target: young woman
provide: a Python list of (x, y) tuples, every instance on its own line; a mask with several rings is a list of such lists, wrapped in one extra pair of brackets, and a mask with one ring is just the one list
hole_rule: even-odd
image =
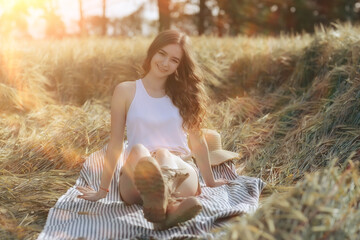
[[(135, 81), (123, 82), (117, 85), (114, 91), (111, 104), (111, 135), (106, 154), (99, 192), (89, 188), (77, 187), (83, 195), (77, 197), (88, 200), (96, 201), (106, 196), (120, 154), (125, 151), (125, 162), (121, 170), (119, 184), (121, 199), (128, 204), (142, 204), (145, 218), (163, 228), (167, 228), (196, 216), (201, 209), (201, 204), (194, 196), (200, 193), (199, 176), (199, 169), (207, 186), (214, 187), (226, 184), (226, 179), (214, 179), (210, 164), (208, 147), (201, 131), (205, 114), (204, 92), (202, 78), (190, 48), (189, 37), (184, 34), (174, 30), (167, 30), (159, 34), (150, 45), (143, 66), (144, 73), (141, 79)], [(126, 126), (128, 147), (123, 147)], [(192, 161), (191, 155), (196, 159), (196, 166)]]

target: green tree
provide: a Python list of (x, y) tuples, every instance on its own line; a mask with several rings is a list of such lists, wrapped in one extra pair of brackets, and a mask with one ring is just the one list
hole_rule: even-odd
[[(200, 35), (210, 33), (216, 31), (215, 18), (212, 13), (212, 8), (217, 6), (215, 0), (188, 0), (184, 1), (175, 1), (172, 5), (171, 12), (171, 16), (173, 24), (178, 28), (191, 35)], [(194, 9), (191, 11), (186, 11), (186, 9)], [(198, 11), (195, 10), (197, 7)]]

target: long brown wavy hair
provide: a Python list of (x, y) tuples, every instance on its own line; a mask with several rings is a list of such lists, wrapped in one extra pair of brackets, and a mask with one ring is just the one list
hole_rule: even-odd
[(174, 30), (167, 30), (158, 34), (151, 44), (148, 50), (147, 55), (142, 67), (144, 71), (143, 78), (150, 70), (151, 59), (159, 49), (169, 44), (179, 44), (182, 49), (183, 54), (178, 67), (174, 73), (168, 76), (165, 86), (165, 93), (169, 96), (173, 103), (179, 110), (179, 112), (183, 119), (183, 128), (186, 130), (199, 130), (203, 127), (205, 115), (206, 115), (205, 106), (207, 101), (207, 97), (205, 93), (203, 82), (203, 76), (193, 54), (191, 47), (190, 38), (184, 33)]

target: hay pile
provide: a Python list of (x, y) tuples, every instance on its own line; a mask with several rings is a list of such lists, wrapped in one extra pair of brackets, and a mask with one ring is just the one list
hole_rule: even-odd
[[(208, 126), (221, 132), (224, 148), (243, 153), (246, 164), (244, 174), (262, 178), (268, 184), (262, 195), (262, 206), (254, 215), (238, 218), (228, 227), (215, 232), (219, 238), (270, 239), (320, 239), (337, 238), (354, 239), (360, 234), (356, 227), (359, 222), (359, 209), (360, 110), (360, 29), (349, 25), (336, 25), (330, 29), (318, 29), (314, 35), (248, 38), (244, 37), (218, 39), (206, 37), (193, 38), (194, 48), (205, 73), (207, 90), (212, 100), (209, 109)], [(99, 149), (109, 140), (110, 124), (110, 101), (112, 92), (117, 83), (138, 78), (141, 64), (151, 39), (134, 38), (130, 39), (72, 39), (60, 41), (26, 42), (3, 41), (0, 45), (0, 130), (0, 239), (35, 239), (44, 226), (48, 211), (62, 194), (75, 183), (85, 156)]]
[(232, 221), (231, 226), (222, 230), (221, 239), (249, 239), (249, 240), (262, 239), (274, 240), (281, 239), (359, 239), (360, 230), (358, 226), (360, 226), (360, 189), (359, 162), (355, 163), (348, 158), (349, 162), (345, 170), (338, 167), (332, 166), (310, 174), (306, 174), (304, 180), (297, 183), (295, 187), (288, 193), (284, 195), (275, 194), (268, 198), (254, 215), (238, 217)]

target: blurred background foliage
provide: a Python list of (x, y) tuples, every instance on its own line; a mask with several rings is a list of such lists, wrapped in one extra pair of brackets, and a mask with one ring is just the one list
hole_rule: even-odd
[[(78, 30), (74, 32), (68, 32), (62, 16), (58, 12), (59, 0), (14, 0), (10, 1), (0, 0), (0, 33), (3, 37), (9, 35), (22, 38), (26, 37), (30, 38), (28, 22), (29, 17), (35, 15), (46, 23), (44, 37), (61, 38), (67, 36), (86, 36), (90, 35), (131, 36), (144, 34), (153, 35), (162, 30), (172, 28), (176, 28), (184, 31), (190, 35), (214, 35), (219, 36), (244, 34), (249, 36), (256, 35), (278, 35), (282, 33), (299, 33), (303, 32), (314, 33), (314, 25), (328, 26), (333, 22), (345, 22), (358, 23), (360, 19), (360, 1), (356, 0), (151, 0), (138, 4), (138, 8), (127, 16), (117, 17), (108, 17), (107, 12), (113, 5), (122, 1), (96, 0), (87, 1), (77, 0), (78, 18), (74, 23)], [(152, 4), (158, 12), (158, 19), (150, 20), (145, 17), (145, 4)], [(88, 3), (98, 4), (96, 8), (101, 8), (101, 14), (88, 14), (89, 8), (83, 8)]]

